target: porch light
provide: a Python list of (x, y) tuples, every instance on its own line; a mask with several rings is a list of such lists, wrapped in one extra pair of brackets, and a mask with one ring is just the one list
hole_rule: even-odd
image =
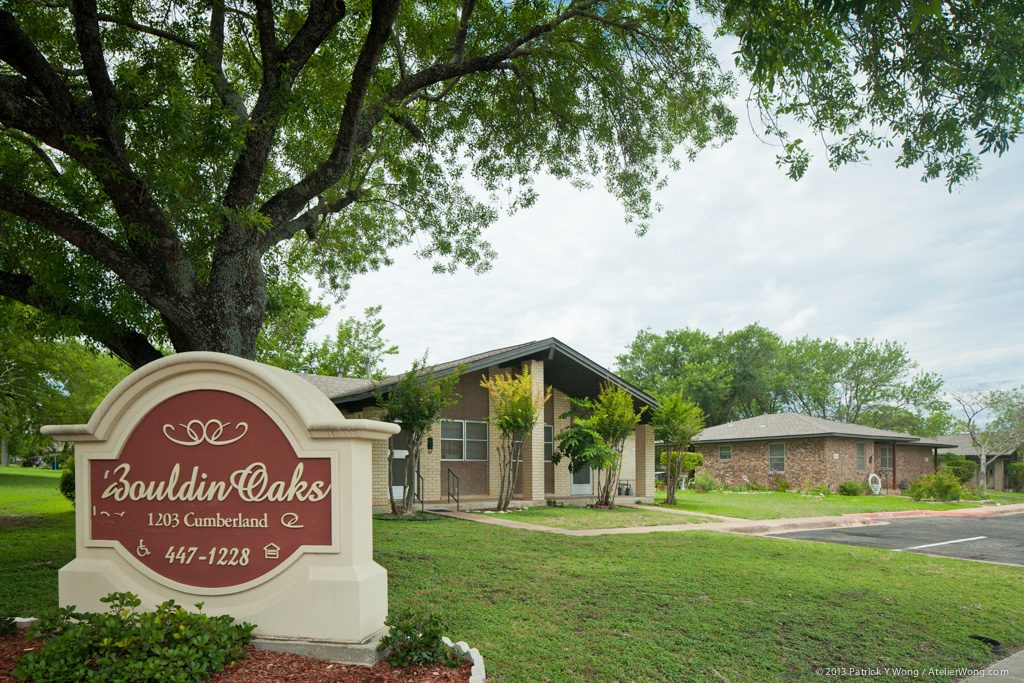
[(434, 445), (433, 438), (432, 436), (428, 436), (427, 443), (427, 448), (428, 454), (432, 454), (433, 449)]

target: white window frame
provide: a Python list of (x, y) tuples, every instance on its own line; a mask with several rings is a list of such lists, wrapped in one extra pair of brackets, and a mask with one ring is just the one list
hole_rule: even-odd
[(862, 442), (855, 444), (856, 452), (856, 472), (861, 473), (865, 472), (867, 468), (866, 444)]
[[(455, 462), (486, 462), (489, 458), (489, 450), (487, 436), (487, 421), (469, 420), (446, 419), (441, 421), (442, 425), (441, 448), (441, 460)], [(462, 438), (447, 438), (443, 436), (443, 423), (456, 423), (461, 425)], [(467, 442), (480, 443), (484, 443), (484, 458), (467, 458)], [(481, 424), (485, 426), (485, 439), (472, 439), (468, 438), (467, 424)], [(458, 442), (461, 446), (461, 457), (444, 456), (444, 442)]]
[[(879, 460), (880, 458), (879, 466), (881, 470), (893, 470), (894, 448), (892, 445), (879, 445)], [(888, 465), (886, 465), (886, 459), (888, 459)]]
[(719, 461), (730, 461), (732, 456), (732, 445), (719, 445)]
[[(785, 474), (786, 456), (786, 447), (784, 442), (768, 443), (768, 466), (769, 474)], [(772, 446), (781, 446), (782, 450), (782, 469), (773, 469), (772, 464)]]

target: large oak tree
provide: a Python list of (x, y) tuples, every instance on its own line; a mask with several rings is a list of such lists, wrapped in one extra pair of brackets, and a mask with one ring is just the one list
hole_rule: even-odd
[(767, 129), (786, 143), (779, 160), (797, 177), (807, 165), (807, 151), (784, 131), (787, 119), (824, 137), (832, 165), (860, 159), (869, 147), (898, 142), (903, 164), (923, 163), (924, 175), (957, 182), (976, 173), (978, 151), (1004, 151), (1020, 128), (1024, 52), (1019, 3), (1006, 0), (955, 2), (837, 0), (801, 3), (752, 0), (622, 0), (413, 2), (397, 0), (212, 0), (19, 0), (0, 4), (0, 293), (51, 314), (138, 367), (165, 350), (215, 350), (253, 358), (273, 287), (309, 273), (341, 292), (352, 275), (385, 265), (395, 248), (412, 242), (438, 269), (485, 268), (493, 253), (480, 235), (501, 210), (521, 208), (533, 200), (531, 181), (539, 172), (584, 183), (600, 178), (642, 230), (652, 210), (652, 195), (679, 158), (729, 138), (736, 120), (726, 105), (735, 81), (715, 60), (713, 32), (739, 37), (738, 66), (749, 79)]

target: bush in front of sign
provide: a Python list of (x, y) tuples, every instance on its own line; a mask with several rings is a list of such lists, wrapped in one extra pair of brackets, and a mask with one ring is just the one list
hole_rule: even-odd
[(132, 593), (111, 593), (100, 600), (110, 605), (108, 611), (101, 613), (77, 613), (73, 607), (59, 609), (41, 619), (30, 631), (31, 636), (45, 642), (41, 648), (22, 657), (12, 673), (19, 680), (41, 683), (67, 681), (124, 683), (142, 681), (188, 682), (205, 680), (243, 656), (243, 646), (250, 641), (254, 625), (236, 622), (229, 616), (212, 617), (202, 613), (202, 603), (196, 604), (197, 612), (191, 612), (171, 601), (164, 602), (151, 612), (136, 611), (142, 602)]
[(378, 650), (385, 652), (389, 664), (396, 667), (443, 664), (453, 667), (460, 666), (461, 658), (457, 652), (446, 645), (442, 639), (447, 629), (447, 623), (438, 615), (404, 609), (388, 616), (384, 623), (389, 627), (389, 632), (383, 637), (378, 645)]

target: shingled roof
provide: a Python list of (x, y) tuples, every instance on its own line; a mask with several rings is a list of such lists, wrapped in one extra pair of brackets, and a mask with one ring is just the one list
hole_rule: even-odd
[[(950, 444), (948, 447), (942, 448), (938, 451), (941, 454), (952, 453), (976, 458), (980, 457), (980, 450), (974, 443), (973, 439), (969, 433), (959, 433), (940, 437), (940, 440)], [(1008, 455), (1013, 455), (1017, 449), (1009, 449), (1011, 450), (988, 453), (987, 456), (990, 459)]]
[(822, 437), (831, 436), (866, 439), (935, 447), (951, 446), (952, 444), (925, 439), (909, 434), (787, 412), (762, 415), (706, 428), (693, 439), (694, 443), (708, 443)]
[[(495, 366), (507, 367), (531, 358), (549, 361), (545, 371), (548, 382), (556, 384), (572, 396), (596, 394), (596, 387), (605, 380), (629, 392), (638, 404), (650, 406), (658, 405), (654, 398), (555, 338), (549, 338), (499, 348), (428, 366), (427, 371), (436, 375), (443, 375), (460, 366), (465, 366), (467, 373)], [(337, 404), (350, 404), (368, 401), (379, 390), (384, 390), (400, 381), (405, 373), (388, 376), (375, 384), (374, 380), (301, 374), (302, 378), (310, 382)]]

